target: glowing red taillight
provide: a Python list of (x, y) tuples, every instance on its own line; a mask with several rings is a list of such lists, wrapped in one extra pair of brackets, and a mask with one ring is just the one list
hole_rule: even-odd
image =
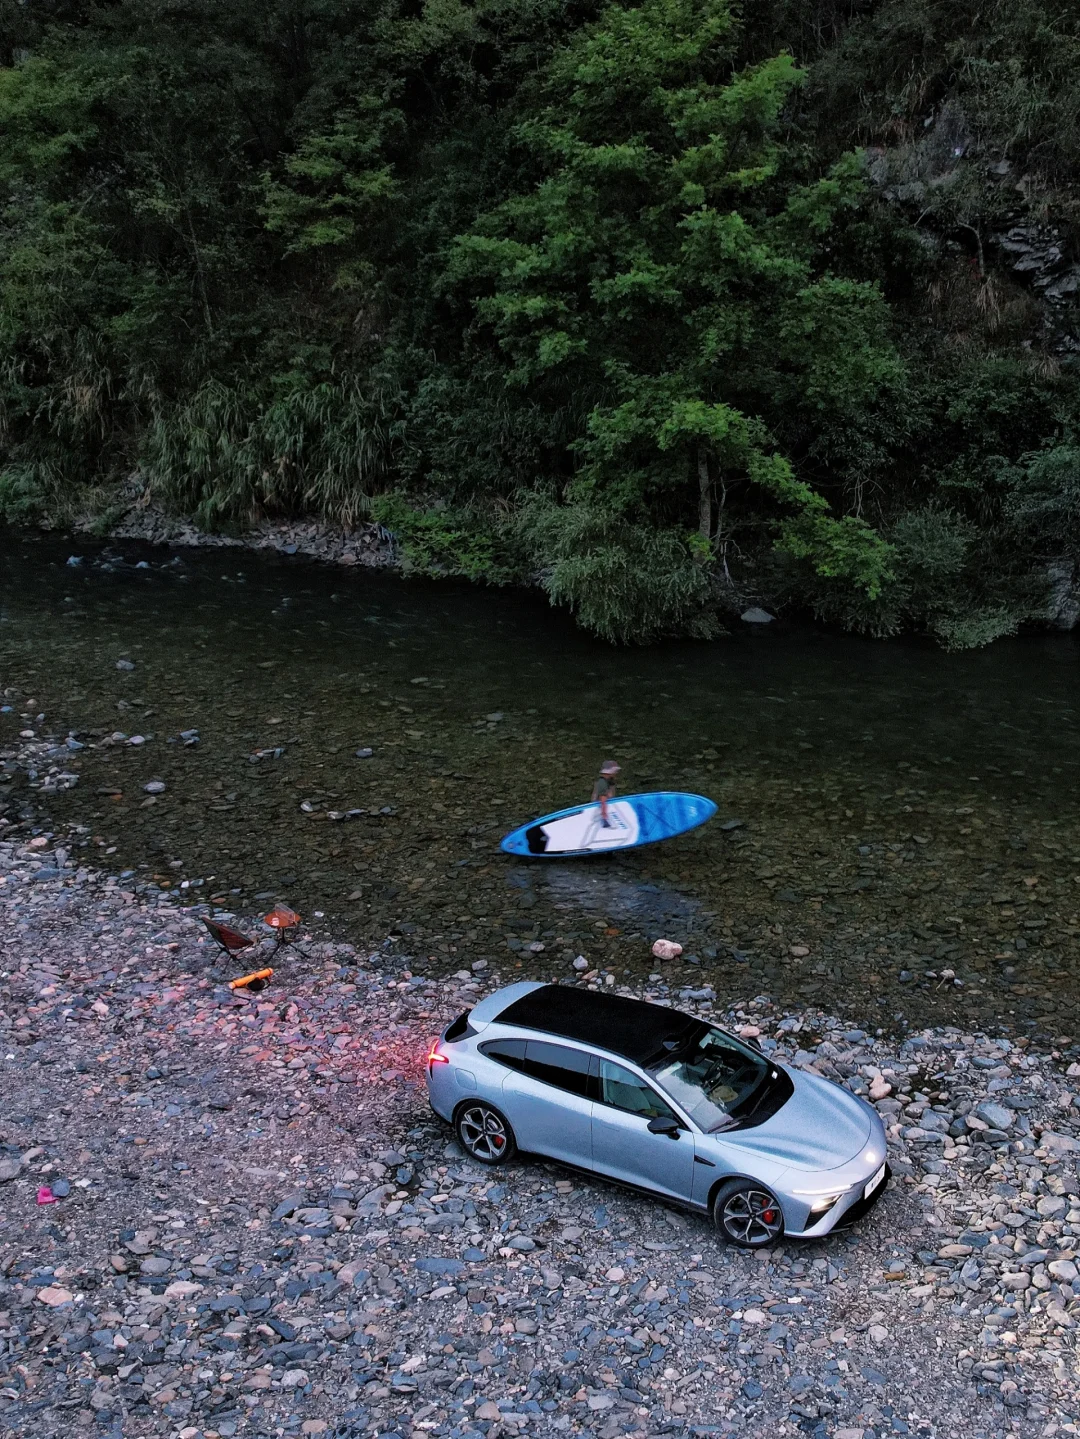
[(432, 1048), (427, 1057), (427, 1060), (429, 1068), (437, 1064), (449, 1063), (449, 1058), (438, 1052), (436, 1043)]

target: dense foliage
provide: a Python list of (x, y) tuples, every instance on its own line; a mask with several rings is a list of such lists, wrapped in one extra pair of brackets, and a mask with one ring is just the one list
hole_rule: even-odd
[(1077, 291), (1080, 18), (1039, 0), (762, 0), (740, 15), (731, 0), (265, 0), (0, 2), (0, 513), (13, 518), (113, 515), (121, 490), (220, 526), (262, 515), (316, 514), (347, 525), (375, 516), (395, 532), (409, 567), (497, 582), (536, 579), (593, 631), (617, 641), (715, 632), (720, 613), (756, 599), (799, 607), (872, 635), (927, 628), (949, 645), (978, 644), (1050, 613), (1071, 591), (1080, 496)]

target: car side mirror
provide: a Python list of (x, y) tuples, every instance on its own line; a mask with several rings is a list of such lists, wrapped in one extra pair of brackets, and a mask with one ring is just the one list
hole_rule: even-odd
[(669, 1115), (655, 1117), (648, 1122), (649, 1133), (666, 1135), (672, 1138), (677, 1138), (680, 1131), (680, 1125), (674, 1117)]
[(755, 1038), (748, 1038), (743, 1041), (749, 1046), (761, 1054), (762, 1049), (759, 1041)]

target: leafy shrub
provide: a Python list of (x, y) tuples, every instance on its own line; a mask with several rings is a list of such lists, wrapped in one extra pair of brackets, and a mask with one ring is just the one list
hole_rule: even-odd
[(185, 403), (158, 416), (147, 437), (143, 462), (150, 490), (171, 506), (190, 512), (204, 525), (255, 513), (288, 514), (310, 511), (349, 525), (371, 514), (371, 497), (386, 479), (399, 429), (390, 404), (381, 393), (366, 393), (356, 381), (311, 383), (296, 375), (278, 381), (278, 394), (269, 398), (254, 387), (208, 381)]
[(947, 650), (979, 647), (1012, 632), (1033, 613), (1027, 586), (1010, 583), (1011, 577), (998, 560), (991, 561), (987, 536), (976, 524), (952, 510), (931, 504), (901, 514), (885, 531), (894, 555), (892, 574), (875, 600), (838, 586), (819, 586), (813, 590), (812, 604), (819, 617), (873, 637), (886, 637), (909, 629), (931, 633)]
[(708, 572), (694, 553), (692, 538), (688, 533), (629, 521), (623, 517), (581, 503), (561, 506), (539, 497), (526, 507), (522, 528), (531, 556), (541, 571), (541, 584), (554, 603), (568, 606), (585, 629), (613, 643), (646, 643), (675, 633), (708, 639), (723, 631), (710, 607), (711, 587)]
[(403, 572), (436, 577), (462, 577), (478, 583), (507, 584), (524, 581), (525, 574), (515, 532), (506, 515), (491, 508), (481, 514), (479, 508), (455, 510), (442, 504), (419, 510), (401, 494), (391, 493), (378, 497), (372, 507), (373, 517), (390, 531), (399, 550)]
[(1005, 506), (1006, 516), (1017, 530), (1029, 537), (1046, 558), (1057, 558), (1065, 554), (1075, 556), (1080, 550), (1080, 446), (1063, 443), (1023, 456), (1020, 461), (1002, 473), (1009, 490)]
[(10, 464), (0, 470), (0, 518), (14, 522), (30, 520), (43, 514), (47, 506), (48, 490), (37, 467), (24, 464)]

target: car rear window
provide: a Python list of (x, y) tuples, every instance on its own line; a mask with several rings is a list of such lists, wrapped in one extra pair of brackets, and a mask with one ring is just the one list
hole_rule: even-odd
[(475, 1033), (468, 1021), (472, 1010), (461, 1013), (445, 1030), (443, 1037), (444, 1041), (453, 1042)]
[(595, 1088), (592, 1078), (596, 1067), (592, 1055), (569, 1047), (538, 1040), (506, 1039), (493, 1041), (480, 1047), (481, 1052), (514, 1070), (549, 1085), (583, 1098), (595, 1098)]
[(529, 1040), (526, 1045), (525, 1072), (536, 1079), (583, 1098), (592, 1098), (590, 1075), (592, 1069), (592, 1055), (552, 1043)]
[(481, 1046), (480, 1051), (484, 1055), (501, 1063), (512, 1069), (520, 1071), (524, 1069), (525, 1055), (527, 1041), (523, 1039), (504, 1039), (490, 1042)]

